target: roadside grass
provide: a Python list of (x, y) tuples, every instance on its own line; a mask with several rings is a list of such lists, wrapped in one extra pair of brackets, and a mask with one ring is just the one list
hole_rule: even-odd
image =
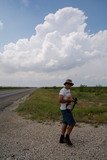
[[(49, 120), (56, 121), (60, 121), (61, 119), (61, 115), (59, 107), (60, 105), (58, 101), (58, 96), (60, 88), (54, 87), (50, 88), (46, 87), (47, 88), (40, 88), (35, 90), (32, 95), (29, 96), (24, 103), (20, 104), (18, 108), (16, 110), (18, 113), (26, 118), (39, 121), (51, 121)], [(107, 93), (105, 89), (104, 90), (103, 92), (99, 91), (97, 92), (93, 90), (88, 92), (84, 91), (80, 92), (79, 87), (74, 87), (76, 88), (72, 88), (72, 92), (74, 96), (78, 98), (78, 103), (75, 107), (73, 111), (74, 116), (77, 122), (96, 123), (106, 123), (107, 121)]]
[(17, 109), (17, 110), (19, 113), (27, 118), (29, 118), (33, 120), (43, 121), (52, 120), (54, 121), (59, 119), (60, 114), (59, 109), (58, 97), (57, 93), (49, 89), (44, 89), (40, 88), (42, 89), (38, 89), (35, 91), (33, 93), (24, 103), (20, 104), (18, 108)]

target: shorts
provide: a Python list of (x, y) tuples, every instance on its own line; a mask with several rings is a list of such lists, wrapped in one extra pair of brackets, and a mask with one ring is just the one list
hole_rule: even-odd
[(65, 124), (69, 125), (73, 125), (73, 127), (76, 123), (73, 116), (71, 111), (68, 109), (64, 110), (61, 110), (62, 115), (63, 119), (62, 122)]

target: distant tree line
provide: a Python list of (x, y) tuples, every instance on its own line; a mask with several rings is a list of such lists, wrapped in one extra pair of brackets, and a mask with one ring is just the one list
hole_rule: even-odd
[(19, 89), (30, 88), (28, 87), (15, 87), (9, 86), (3, 87), (5, 86), (0, 86), (0, 90), (4, 90), (11, 89)]
[[(96, 94), (100, 94), (106, 92), (107, 92), (107, 86), (95, 85), (97, 86), (89, 86), (81, 84), (80, 86), (76, 87), (74, 87), (73, 85), (72, 90), (79, 92), (92, 92)], [(58, 90), (62, 88), (63, 87), (52, 86), (54, 87), (40, 87), (42, 88), (49, 89), (53, 89)]]

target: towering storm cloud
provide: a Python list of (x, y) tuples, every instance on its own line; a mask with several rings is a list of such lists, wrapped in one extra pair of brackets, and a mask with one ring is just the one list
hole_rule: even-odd
[[(27, 86), (43, 86), (59, 84), (63, 84), (64, 80), (70, 77), (75, 81), (77, 85), (80, 84), (93, 85), (100, 84), (107, 85), (107, 75), (106, 71), (107, 65), (107, 30), (101, 31), (101, 30), (97, 33), (93, 34), (89, 34), (86, 27), (87, 27), (86, 20), (87, 18), (82, 10), (77, 9), (79, 8), (65, 7), (67, 8), (60, 9), (55, 13), (51, 13), (46, 16), (42, 24), (38, 24), (35, 28), (35, 34), (28, 39), (20, 39), (15, 43), (10, 43), (4, 46), (4, 49), (2, 53), (0, 53), (0, 85), (4, 85)], [(0, 26), (2, 30), (3, 24), (0, 20)]]
[(100, 31), (94, 35), (89, 35), (86, 31), (86, 26), (87, 26), (86, 22), (85, 22), (87, 18), (84, 13), (84, 12), (76, 8), (68, 7), (67, 8), (59, 9), (56, 13), (52, 14), (52, 13), (48, 14), (44, 19), (44, 23), (40, 24), (35, 27), (36, 32), (34, 36), (33, 34), (30, 39), (20, 39), (15, 43), (8, 43), (10, 44), (4, 46), (4, 51), (0, 55), (0, 68), (6, 72), (15, 72), (20, 71), (24, 72), (28, 71), (41, 72), (48, 72), (62, 70), (70, 69), (79, 66), (83, 65), (86, 62), (92, 59), (96, 58), (100, 56), (104, 57), (106, 56), (107, 46), (107, 30), (105, 31)]

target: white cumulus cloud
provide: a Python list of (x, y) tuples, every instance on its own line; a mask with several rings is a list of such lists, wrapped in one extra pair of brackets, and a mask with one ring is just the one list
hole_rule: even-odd
[[(78, 67), (82, 66), (91, 61), (96, 61), (94, 60), (99, 59), (97, 63), (102, 59), (107, 57), (107, 30), (103, 31), (99, 31), (98, 33), (91, 35), (90, 35), (86, 31), (86, 25), (87, 27), (86, 21), (87, 17), (85, 16), (84, 12), (76, 8), (69, 7), (65, 7), (67, 8), (60, 9), (55, 13), (53, 14), (51, 13), (47, 15), (44, 19), (44, 23), (40, 24), (35, 27), (35, 31), (36, 31), (35, 35), (32, 35), (30, 39), (20, 39), (15, 43), (8, 43), (10, 44), (4, 46), (4, 51), (0, 55), (0, 68), (6, 73), (28, 72), (32, 72), (36, 74), (39, 73), (43, 73), (47, 74), (52, 72), (59, 72), (74, 69)], [(85, 79), (88, 79), (90, 76), (86, 72), (86, 75), (84, 75)]]

